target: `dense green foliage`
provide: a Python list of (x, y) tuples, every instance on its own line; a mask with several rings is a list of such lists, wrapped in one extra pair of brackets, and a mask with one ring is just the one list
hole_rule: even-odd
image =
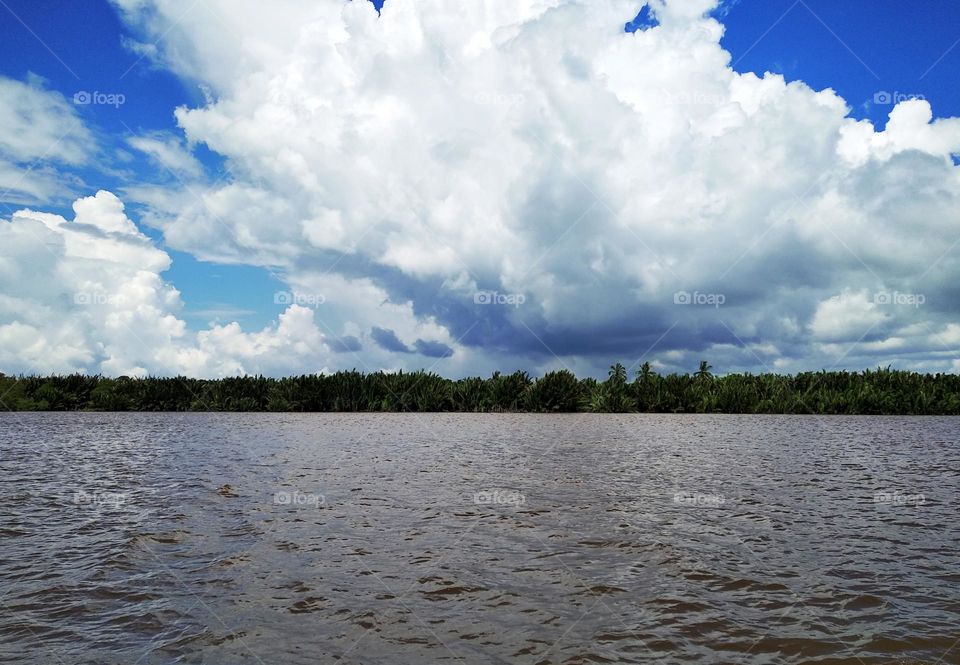
[(0, 375), (0, 408), (8, 410), (186, 411), (330, 411), (593, 412), (891, 414), (960, 415), (960, 376), (952, 374), (930, 375), (884, 369), (860, 372), (811, 372), (794, 375), (736, 374), (716, 378), (704, 361), (694, 374), (660, 376), (645, 362), (631, 383), (626, 368), (619, 364), (612, 366), (607, 380), (577, 379), (569, 370), (553, 371), (534, 381), (524, 372), (451, 380), (427, 372), (364, 374), (354, 371), (276, 379), (254, 376), (209, 380), (182, 378), (111, 378), (81, 375), (41, 377)]

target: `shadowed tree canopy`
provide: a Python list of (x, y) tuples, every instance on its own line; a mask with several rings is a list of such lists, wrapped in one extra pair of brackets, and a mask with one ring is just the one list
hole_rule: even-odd
[(112, 378), (76, 374), (64, 376), (0, 376), (0, 403), (6, 410), (105, 411), (238, 411), (317, 412), (332, 411), (459, 412), (734, 413), (960, 415), (960, 376), (952, 374), (924, 374), (880, 368), (861, 372), (811, 372), (794, 375), (752, 374), (713, 375), (712, 366), (703, 360), (695, 373), (660, 376), (647, 362), (640, 366), (631, 382), (623, 364), (612, 365), (607, 380), (579, 379), (569, 370), (554, 371), (534, 380), (524, 372), (451, 380), (429, 372), (363, 374), (355, 370), (326, 375), (309, 375), (281, 378), (249, 376), (209, 380), (185, 378)]

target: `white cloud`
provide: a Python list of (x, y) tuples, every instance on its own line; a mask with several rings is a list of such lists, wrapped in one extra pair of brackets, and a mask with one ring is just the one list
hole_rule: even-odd
[(45, 89), (43, 80), (31, 74), (26, 83), (0, 76), (0, 201), (47, 201), (63, 196), (65, 181), (73, 185), (72, 178), (62, 176), (53, 165), (77, 166), (86, 163), (95, 149), (93, 138), (78, 116), (74, 105), (59, 93)]
[(855, 341), (886, 319), (888, 315), (881, 311), (880, 307), (872, 301), (870, 294), (865, 290), (856, 292), (845, 290), (841, 294), (820, 302), (817, 307), (810, 325), (815, 338), (830, 341), (846, 340)]
[[(853, 297), (832, 295), (911, 286), (908, 276), (934, 264), (939, 275), (956, 274), (956, 259), (938, 256), (911, 228), (921, 210), (924, 225), (942, 235), (960, 234), (950, 214), (960, 194), (956, 170), (948, 160), (960, 143), (959, 120), (935, 120), (926, 101), (908, 101), (895, 107), (884, 132), (847, 117), (848, 105), (831, 90), (817, 91), (774, 75), (736, 74), (719, 42), (724, 28), (704, 14), (717, 4), (709, 0), (653, 3), (660, 26), (629, 35), (621, 28), (643, 5), (627, 1), (481, 2), (464, 9), (437, 1), (388, 0), (379, 17), (368, 2), (287, 3), (267, 13), (259, 4), (220, 1), (204, 8), (214, 20), (182, 21), (160, 45), (170, 68), (211, 86), (211, 104), (176, 112), (187, 138), (225, 155), (234, 179), (202, 191), (200, 200), (184, 206), (155, 206), (151, 218), (173, 246), (210, 258), (279, 266), (293, 282), (320, 266), (356, 279), (358, 270), (394, 298), (410, 298), (415, 319), (435, 310), (448, 338), (458, 338), (480, 317), (496, 316), (488, 338), (467, 336), (467, 345), (499, 347), (522, 357), (549, 349), (564, 357), (588, 353), (598, 334), (619, 339), (606, 353), (637, 352), (676, 322), (689, 351), (731, 341), (719, 320), (725, 316), (754, 344), (800, 358), (823, 351), (819, 341), (901, 326), (908, 314), (876, 311)], [(474, 311), (469, 300), (478, 287), (526, 294), (525, 308), (514, 312)], [(175, 2), (155, 0), (128, 14), (149, 35), (173, 15)], [(724, 292), (724, 311), (673, 307), (672, 294), (678, 290)], [(352, 320), (377, 326), (377, 303), (356, 301)], [(225, 28), (243, 39), (215, 40), (210, 32)]]
[[(157, 371), (233, 372), (271, 365), (264, 358), (297, 357), (333, 335), (350, 334), (367, 342), (358, 356), (322, 357), (323, 364), (388, 366), (397, 360), (376, 350), (366, 337), (373, 326), (391, 329), (408, 348), (420, 339), (445, 343), (456, 351), (444, 369), (451, 372), (563, 362), (588, 371), (659, 344), (652, 353), (683, 367), (705, 353), (717, 353), (717, 368), (758, 367), (758, 359), (784, 370), (886, 359), (949, 369), (958, 347), (935, 347), (928, 330), (952, 330), (959, 261), (949, 247), (959, 236), (960, 176), (950, 157), (960, 149), (960, 120), (935, 120), (927, 101), (897, 104), (884, 131), (848, 117), (848, 104), (836, 94), (774, 75), (737, 74), (721, 45), (723, 25), (704, 15), (716, 0), (658, 0), (652, 5), (660, 26), (628, 35), (621, 28), (643, 5), (637, 0), (487, 0), (455, 6), (444, 0), (387, 0), (380, 17), (368, 2), (212, 0), (185, 11), (176, 0), (114, 0), (146, 43), (157, 43), (147, 56), (209, 90), (208, 104), (175, 110), (184, 140), (153, 136), (130, 143), (191, 182), (189, 189), (131, 183), (123, 195), (149, 206), (143, 221), (162, 230), (168, 245), (208, 260), (261, 265), (279, 270), (293, 287), (329, 296), (321, 319), (294, 308), (265, 333), (243, 333), (235, 323), (213, 327), (192, 340), (171, 304), (118, 313), (90, 335), (118, 334), (123, 324), (153, 321), (156, 356), (137, 355), (126, 343), (73, 349), (54, 336), (49, 341), (79, 367), (86, 356)], [(102, 257), (125, 230), (112, 201), (94, 205), (103, 242), (65, 236), (69, 224), (31, 213), (37, 219), (67, 248)], [(185, 147), (201, 143), (224, 156), (231, 177), (211, 185)], [(479, 288), (525, 296), (523, 307), (477, 307), (472, 297)], [(880, 306), (870, 299), (880, 290), (925, 294), (924, 307)], [(148, 301), (169, 292), (155, 264), (137, 283)], [(679, 291), (724, 296), (722, 308), (673, 304)], [(102, 277), (84, 263), (86, 279)], [(859, 350), (848, 345), (867, 333)], [(117, 251), (133, 254), (132, 241)]]
[(146, 136), (135, 136), (128, 139), (128, 144), (137, 150), (146, 154), (162, 167), (178, 178), (196, 179), (202, 175), (202, 166), (177, 137), (160, 134), (153, 134)]
[(150, 373), (216, 376), (249, 372), (279, 373), (320, 368), (330, 352), (311, 310), (294, 305), (281, 315), (277, 324), (253, 333), (244, 333), (235, 322), (193, 334), (178, 314), (181, 307), (180, 294), (160, 276), (170, 266), (170, 256), (155, 247), (124, 214), (123, 204), (111, 193), (104, 191), (74, 202), (74, 220), (28, 210), (17, 211), (9, 221), (0, 221), (0, 246), (8, 250), (0, 262), (0, 365), (8, 372), (48, 372), (81, 371), (136, 375)]

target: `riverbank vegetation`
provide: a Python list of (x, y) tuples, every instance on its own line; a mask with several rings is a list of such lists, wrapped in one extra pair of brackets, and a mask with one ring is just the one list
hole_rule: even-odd
[(705, 361), (695, 373), (659, 375), (645, 362), (632, 378), (622, 364), (613, 365), (606, 380), (579, 379), (568, 370), (552, 371), (534, 380), (525, 372), (451, 380), (429, 372), (394, 373), (346, 371), (327, 375), (305, 375), (278, 379), (253, 376), (208, 380), (185, 378), (111, 378), (75, 374), (64, 376), (0, 376), (0, 410), (108, 411), (247, 411), (304, 412), (308, 411), (595, 412), (818, 414), (883, 414), (960, 415), (960, 376), (952, 374), (924, 374), (880, 368), (861, 372), (810, 372), (793, 375), (763, 374), (733, 374), (717, 377)]

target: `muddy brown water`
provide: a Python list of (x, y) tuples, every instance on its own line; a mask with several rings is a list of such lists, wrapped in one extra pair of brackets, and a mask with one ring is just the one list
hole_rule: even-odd
[(15, 414), (0, 414), (0, 662), (72, 664), (223, 663), (281, 664), (422, 663), (960, 663), (960, 420), (945, 418), (913, 418), (648, 415), (299, 414)]

